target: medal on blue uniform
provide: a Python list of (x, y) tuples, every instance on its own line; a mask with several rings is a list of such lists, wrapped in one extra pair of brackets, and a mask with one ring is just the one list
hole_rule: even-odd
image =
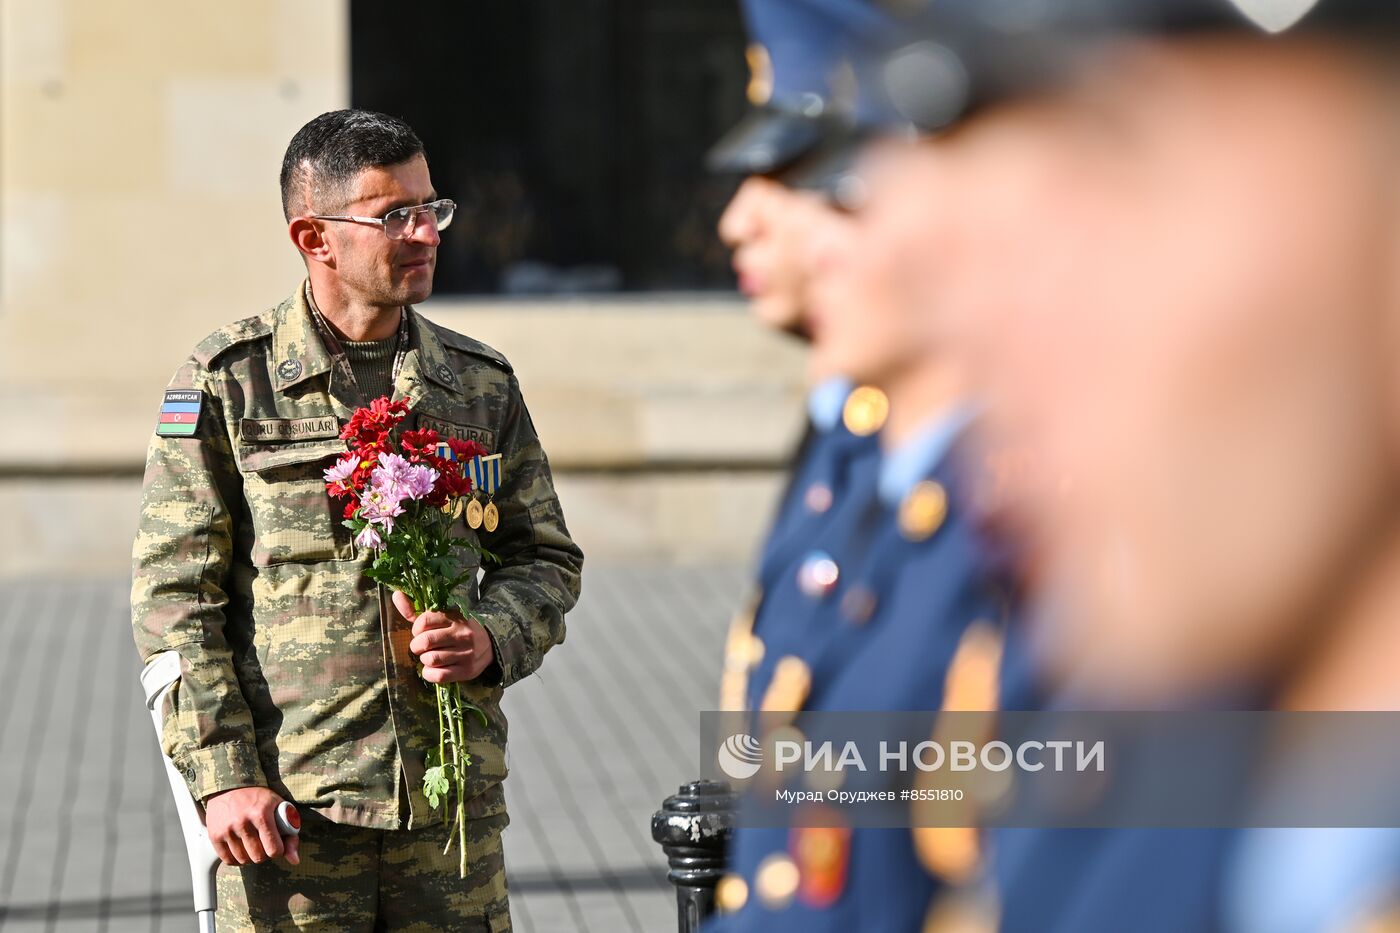
[(466, 474), (471, 481), (472, 489), (471, 496), (465, 508), (466, 521), (469, 527), (474, 530), (479, 529), (483, 522), (483, 507), (476, 496), (481, 486), (481, 470), (480, 463), (481, 457), (477, 456), (466, 463)]
[(501, 473), (502, 455), (498, 453), (488, 456), (479, 458), (483, 490), (487, 497), (487, 503), (483, 511), (482, 523), (487, 532), (493, 532), (498, 528), (500, 517), (499, 510), (494, 501), (494, 495), (498, 489), (501, 481)]

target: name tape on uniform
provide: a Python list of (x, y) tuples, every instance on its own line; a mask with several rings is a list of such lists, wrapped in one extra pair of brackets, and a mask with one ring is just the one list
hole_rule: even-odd
[(495, 449), (495, 432), (487, 428), (474, 425), (466, 425), (450, 422), (419, 413), (417, 425), (420, 430), (433, 429), (443, 438), (452, 438), (462, 441), (474, 441), (489, 449)]
[(340, 421), (335, 416), (322, 416), (298, 419), (243, 419), (240, 424), (240, 434), (244, 442), (282, 440), (331, 438), (339, 436), (341, 429)]

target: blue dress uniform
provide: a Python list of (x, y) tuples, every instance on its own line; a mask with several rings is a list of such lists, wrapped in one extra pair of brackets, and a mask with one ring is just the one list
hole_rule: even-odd
[[(997, 705), (996, 660), (1011, 603), (994, 549), (984, 540), (964, 502), (968, 484), (961, 461), (950, 453), (968, 419), (959, 414), (940, 419), (896, 450), (880, 456), (874, 475), (857, 478), (844, 505), (805, 544), (805, 554), (787, 580), (780, 580), (763, 605), (784, 638), (765, 649), (765, 661), (753, 671), (748, 696), (758, 698), (755, 732), (794, 720), (803, 711), (990, 709)], [(731, 873), (716, 892), (720, 915), (705, 929), (719, 933), (765, 930), (918, 931), (937, 901), (944, 881), (966, 881), (980, 865), (978, 838), (973, 830), (846, 827), (835, 813), (824, 827), (754, 828), (739, 825), (731, 844)]]
[(1000, 910), (1000, 929), (1006, 933), (1115, 933), (1126, 929), (1139, 933), (1207, 933), (1223, 929), (1221, 911), (1222, 879), (1236, 833), (1225, 829), (1006, 829), (991, 832), (992, 860)]
[(873, 473), (878, 454), (875, 433), (882, 425), (888, 409), (882, 392), (869, 387), (852, 388), (848, 380), (833, 378), (818, 385), (808, 398), (809, 426), (789, 483), (760, 557), (756, 591), (750, 608), (735, 615), (726, 648), (725, 675), (721, 690), (721, 706), (725, 709), (756, 709), (761, 698), (757, 685), (766, 682), (774, 662), (801, 633), (792, 627), (784, 609), (797, 587), (799, 562), (806, 557), (808, 543), (819, 537), (853, 507), (856, 497), (850, 493), (866, 484)]

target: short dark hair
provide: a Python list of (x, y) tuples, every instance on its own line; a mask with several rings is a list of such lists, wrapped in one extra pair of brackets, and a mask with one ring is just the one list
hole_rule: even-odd
[(425, 152), (423, 143), (408, 124), (398, 118), (367, 110), (345, 109), (321, 114), (303, 126), (292, 139), (284, 156), (280, 177), (282, 202), (285, 216), (288, 220), (308, 209), (327, 213), (342, 209), (346, 200), (348, 183), (367, 168), (397, 165)]

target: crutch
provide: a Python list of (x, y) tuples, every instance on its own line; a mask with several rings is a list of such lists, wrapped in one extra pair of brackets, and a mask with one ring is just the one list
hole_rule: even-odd
[[(167, 651), (156, 655), (147, 663), (140, 676), (147, 708), (151, 715), (162, 754), (165, 772), (170, 784), (184, 838), (192, 880), (194, 905), (200, 933), (215, 933), (216, 874), (220, 861), (209, 839), (200, 810), (183, 777), (163, 750), (164, 701), (170, 689), (181, 676), (181, 658), (177, 651)], [(300, 818), (294, 806), (287, 800), (277, 806), (275, 817), (278, 830), (284, 837), (299, 835)]]

